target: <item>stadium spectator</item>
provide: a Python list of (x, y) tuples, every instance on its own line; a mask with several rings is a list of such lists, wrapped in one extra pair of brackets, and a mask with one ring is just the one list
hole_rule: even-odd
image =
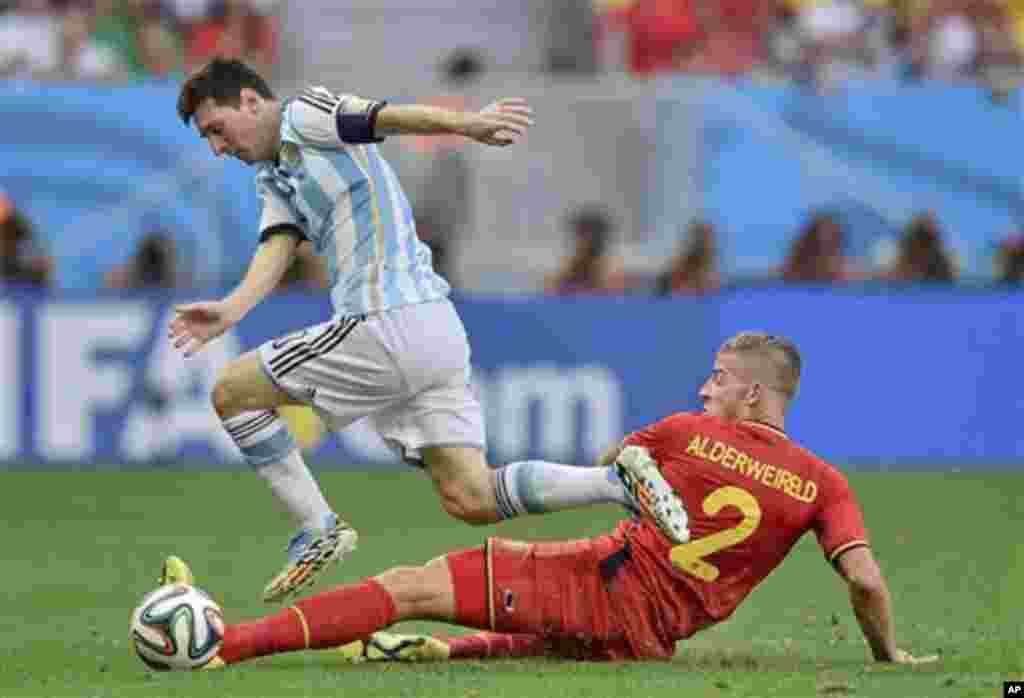
[(956, 269), (944, 244), (943, 237), (934, 212), (926, 212), (915, 217), (907, 227), (905, 234), (900, 240), (898, 254), (891, 268), (879, 275), (881, 279), (900, 281), (938, 282), (954, 282), (956, 275)]
[[(417, 166), (422, 172), (418, 185), (411, 193), (418, 235), (432, 251), (435, 270), (454, 286), (459, 286), (455, 265), (455, 247), (462, 236), (470, 217), (472, 169), (464, 140), (451, 134), (414, 134), (402, 138), (401, 142), (417, 161)], [(455, 49), (443, 63), (443, 82), (447, 92), (426, 101), (429, 105), (456, 111), (464, 111), (470, 109), (470, 101), (467, 95), (477, 83), (484, 71), (484, 62), (477, 51), (469, 49)]]
[(667, 269), (658, 275), (655, 284), (655, 292), (659, 295), (688, 294), (700, 294), (715, 291), (720, 287), (720, 276), (718, 268), (718, 256), (715, 229), (709, 222), (697, 221), (690, 226), (687, 236), (683, 239), (679, 251), (671, 261)]
[(0, 191), (0, 280), (4, 283), (27, 284), (39, 286), (49, 285), (54, 267), (52, 258), (44, 253), (35, 238), (32, 225), (27, 216), (16, 208), (13, 201), (5, 194)]
[(845, 282), (853, 279), (855, 275), (851, 268), (851, 262), (845, 254), (845, 232), (841, 225), (830, 215), (820, 213), (813, 216), (792, 244), (790, 251), (782, 270), (782, 277), (785, 282), (808, 283), (824, 283)]
[(170, 16), (165, 13), (160, 3), (154, 0), (94, 0), (95, 18), (92, 34), (92, 40), (117, 56), (118, 63), (123, 66), (125, 78), (132, 80), (141, 80), (153, 77), (169, 77), (180, 71), (181, 65), (180, 39), (177, 35)]
[(51, 9), (47, 0), (17, 0), (10, 11), (0, 14), (0, 77), (45, 78), (57, 75), (61, 66), (61, 23), (59, 18)]
[(97, 19), (93, 8), (89, 2), (74, 2), (67, 7), (62, 20), (62, 41), (61, 64), (63, 77), (72, 79), (101, 80), (123, 78), (128, 71), (118, 52), (111, 46), (98, 40), (94, 35)]
[(717, 0), (713, 2), (696, 3), (702, 38), (695, 52), (682, 66), (689, 72), (707, 73), (725, 76), (737, 76), (747, 74), (770, 62), (767, 40), (778, 12), (776, 0)]
[(1014, 39), (1013, 17), (1004, 3), (997, 0), (934, 0), (925, 4), (912, 16), (911, 45), (914, 64), (917, 74), (926, 78), (961, 80), (983, 77), (990, 67), (1015, 64), (1018, 60)]
[(547, 278), (545, 285), (547, 292), (560, 295), (569, 295), (583, 293), (598, 293), (621, 292), (625, 286), (620, 260), (609, 252), (609, 240), (612, 230), (612, 221), (609, 213), (601, 207), (588, 205), (573, 213), (567, 221), (571, 231), (574, 248), (572, 253), (558, 270)]
[(135, 253), (127, 263), (113, 269), (105, 274), (104, 280), (106, 287), (127, 289), (132, 288), (173, 288), (180, 285), (176, 259), (176, 247), (172, 238), (160, 230), (156, 230), (143, 237)]
[(854, 0), (796, 0), (790, 4), (794, 6), (796, 30), (801, 54), (797, 67), (798, 71), (796, 77), (800, 80), (805, 80), (824, 90), (851, 77), (866, 76), (868, 64), (872, 62), (868, 44), (869, 29), (873, 24), (873, 14), (879, 8)]
[(702, 39), (692, 0), (636, 0), (619, 14), (620, 26), (626, 31), (628, 48), (627, 67), (632, 75), (643, 78), (680, 70), (699, 47)]
[(1002, 241), (998, 246), (995, 261), (995, 276), (998, 283), (1017, 285), (1024, 283), (1024, 235), (1014, 235)]
[(274, 3), (257, 3), (250, 0), (218, 0), (212, 4), (210, 14), (190, 25), (187, 43), (187, 66), (190, 73), (216, 56), (241, 59), (263, 74), (270, 75), (277, 62), (278, 42), (278, 27), (277, 18), (273, 13)]
[(127, 0), (128, 9), (135, 26), (139, 54), (148, 77), (167, 78), (180, 74), (183, 64), (181, 37), (177, 33), (172, 17), (158, 0)]
[[(669, 660), (676, 654), (676, 643), (728, 619), (750, 593), (785, 560), (799, 539), (813, 530), (825, 559), (845, 582), (850, 604), (875, 662), (911, 664), (936, 662), (939, 656), (915, 657), (899, 647), (890, 589), (870, 547), (862, 509), (844, 474), (794, 442), (785, 431), (785, 415), (799, 388), (801, 357), (791, 342), (778, 336), (746, 332), (723, 343), (700, 394), (705, 409), (700, 413), (677, 413), (629, 435), (599, 458), (600, 465), (642, 462), (663, 475), (686, 505), (692, 538), (676, 545), (646, 516), (620, 522), (614, 532), (578, 541), (530, 543), (491, 537), (481, 546), (447, 553), (419, 567), (405, 566), (298, 601), (292, 607), (254, 622), (227, 625), (219, 654), (206, 666), (213, 669), (276, 653), (340, 647), (346, 656), (386, 659), (438, 659), (551, 656), (587, 660)], [(422, 637), (385, 637), (371, 635), (403, 620), (441, 621), (492, 632), (446, 643)], [(195, 583), (191, 571), (181, 559), (166, 559), (159, 583)]]
[(597, 27), (593, 0), (549, 0), (547, 4), (549, 12), (546, 24), (546, 67), (551, 72), (559, 73), (594, 74), (597, 69), (596, 35)]

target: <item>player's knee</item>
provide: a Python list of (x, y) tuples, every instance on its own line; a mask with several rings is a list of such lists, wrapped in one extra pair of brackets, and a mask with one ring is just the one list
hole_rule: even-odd
[(493, 497), (489, 497), (481, 491), (454, 483), (440, 483), (438, 487), (442, 505), (446, 512), (455, 518), (472, 525), (485, 525), (496, 522), (496, 509)]
[(221, 377), (215, 385), (211, 394), (211, 399), (212, 405), (217, 414), (223, 419), (229, 418), (241, 410), (238, 405), (238, 392), (234, 387), (231, 381), (225, 377)]
[(443, 591), (435, 582), (434, 570), (428, 565), (420, 566), (402, 566), (393, 568), (376, 577), (376, 581), (391, 595), (400, 617), (430, 616)]

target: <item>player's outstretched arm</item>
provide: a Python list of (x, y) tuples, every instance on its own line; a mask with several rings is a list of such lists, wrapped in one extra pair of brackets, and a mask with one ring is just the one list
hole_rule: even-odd
[(202, 349), (208, 342), (218, 337), (235, 325), (254, 307), (275, 289), (294, 258), (299, 239), (291, 235), (273, 235), (260, 245), (241, 284), (224, 300), (180, 305), (175, 308), (175, 316), (169, 326), (168, 335), (175, 348), (182, 350), (185, 356), (190, 356)]
[(858, 547), (842, 553), (838, 561), (838, 570), (848, 583), (851, 604), (876, 661), (914, 664), (934, 662), (939, 658), (935, 655), (916, 657), (896, 646), (895, 628), (893, 619), (891, 597), (883, 575), (869, 548)]
[(397, 134), (457, 134), (488, 145), (505, 146), (515, 143), (533, 123), (533, 112), (525, 100), (518, 98), (507, 98), (496, 101), (478, 112), (466, 112), (425, 105), (388, 105), (381, 108), (376, 117), (375, 130), (378, 135)]

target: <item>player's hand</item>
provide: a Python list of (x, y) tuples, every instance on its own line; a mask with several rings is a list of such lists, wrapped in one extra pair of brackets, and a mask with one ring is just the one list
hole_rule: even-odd
[(939, 656), (935, 654), (917, 657), (902, 649), (897, 649), (891, 661), (898, 664), (908, 664), (912, 665), (932, 663), (938, 661)]
[(464, 136), (485, 144), (495, 146), (506, 146), (516, 143), (529, 127), (533, 125), (533, 112), (529, 105), (522, 98), (507, 98), (496, 101), (471, 116), (463, 131)]
[(180, 305), (175, 307), (175, 317), (169, 325), (168, 336), (176, 349), (180, 349), (187, 358), (200, 350), (210, 341), (221, 335), (236, 324), (240, 318), (230, 305), (222, 301), (215, 301)]

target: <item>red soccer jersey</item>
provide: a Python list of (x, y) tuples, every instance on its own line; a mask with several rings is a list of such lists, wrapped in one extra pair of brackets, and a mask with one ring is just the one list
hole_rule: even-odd
[(769, 427), (753, 423), (733, 421), (707, 415), (683, 413), (671, 416), (626, 438), (626, 444), (646, 447), (661, 466), (662, 473), (684, 502), (689, 515), (690, 542), (674, 547), (649, 520), (624, 523), (619, 530), (632, 541), (635, 559), (648, 571), (653, 590), (662, 600), (667, 624), (684, 614), (674, 612), (673, 605), (682, 606), (695, 595), (714, 622), (727, 618), (758, 583), (768, 576), (805, 532), (813, 529), (829, 562), (850, 548), (868, 544), (862, 512), (845, 477), (838, 470)]

